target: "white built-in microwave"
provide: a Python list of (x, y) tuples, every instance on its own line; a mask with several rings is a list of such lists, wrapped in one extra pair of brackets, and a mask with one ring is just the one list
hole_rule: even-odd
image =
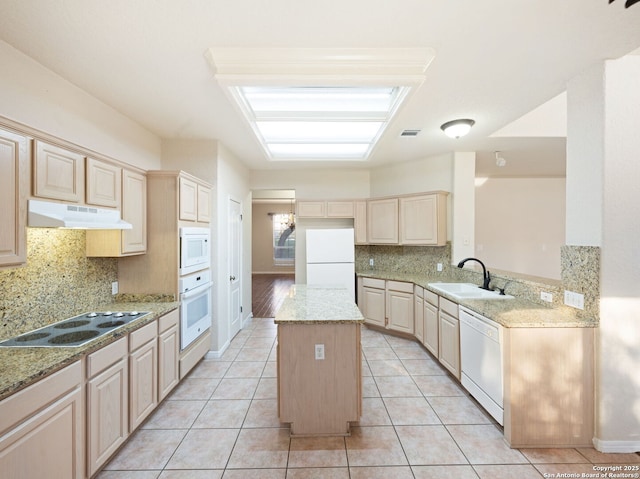
[(180, 276), (210, 268), (210, 232), (209, 228), (183, 227), (180, 230)]

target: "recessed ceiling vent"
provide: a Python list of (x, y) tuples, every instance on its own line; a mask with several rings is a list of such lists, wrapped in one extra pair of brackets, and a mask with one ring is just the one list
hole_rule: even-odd
[(417, 136), (420, 132), (422, 130), (412, 130), (406, 129), (408, 130), (403, 130), (400, 135), (400, 136), (407, 137), (413, 137)]

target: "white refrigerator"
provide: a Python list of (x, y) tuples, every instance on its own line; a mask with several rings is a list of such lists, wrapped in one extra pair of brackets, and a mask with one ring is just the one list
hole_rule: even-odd
[(355, 301), (354, 228), (341, 228), (339, 229), (306, 229), (306, 263), (307, 285), (338, 286), (346, 288)]

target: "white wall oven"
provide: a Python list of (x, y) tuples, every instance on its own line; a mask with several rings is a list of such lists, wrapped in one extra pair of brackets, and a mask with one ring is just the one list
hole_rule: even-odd
[(180, 276), (182, 276), (206, 269), (210, 269), (210, 232), (209, 228), (183, 227), (180, 230)]
[(181, 277), (179, 281), (180, 297), (180, 314), (181, 350), (185, 349), (212, 325), (212, 311), (210, 270), (205, 270)]

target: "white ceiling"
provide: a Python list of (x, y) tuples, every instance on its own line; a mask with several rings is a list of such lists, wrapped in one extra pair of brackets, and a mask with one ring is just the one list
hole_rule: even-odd
[[(394, 120), (367, 163), (328, 164), (331, 168), (373, 167), (396, 162), (416, 160), (454, 150), (477, 151), (479, 175), (564, 175), (565, 137), (500, 137), (491, 135), (564, 91), (568, 80), (605, 58), (618, 58), (640, 47), (640, 4), (624, 9), (624, 2), (601, 0), (394, 0), (107, 0), (0, 0), (0, 38), (163, 138), (218, 139), (252, 169), (314, 167), (319, 164), (268, 162), (246, 123), (217, 84), (204, 53), (211, 47), (403, 48), (432, 47), (436, 56), (427, 70), (424, 83)], [(446, 137), (438, 128), (443, 122), (462, 117), (477, 120), (469, 136), (456, 140)], [(398, 136), (403, 129), (422, 129), (416, 138)], [(495, 168), (495, 150), (508, 161), (505, 168)]]

